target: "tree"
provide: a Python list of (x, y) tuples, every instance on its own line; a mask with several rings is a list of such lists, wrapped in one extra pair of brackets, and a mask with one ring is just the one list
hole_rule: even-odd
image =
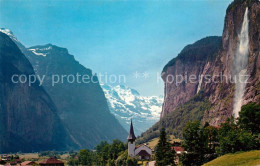
[(136, 157), (129, 157), (128, 154), (127, 150), (125, 151), (119, 155), (119, 156), (115, 162), (116, 164), (116, 166), (134, 166), (138, 165), (138, 161)]
[(81, 149), (78, 156), (79, 160), (79, 164), (87, 166), (92, 166), (92, 161), (93, 163), (92, 156), (92, 152), (87, 149), (83, 149), (82, 151)]
[(234, 153), (240, 151), (245, 151), (249, 150), (256, 149), (259, 144), (259, 141), (256, 134), (253, 134), (253, 133), (249, 131), (244, 129), (237, 124), (235, 123), (234, 118), (230, 118), (232, 119), (228, 119), (225, 123), (224, 122), (221, 126), (218, 132), (219, 148), (218, 146), (217, 151), (219, 155), (223, 155), (229, 153)]
[(115, 164), (115, 160), (118, 158), (119, 154), (126, 150), (126, 147), (122, 141), (115, 139), (117, 140), (113, 140), (112, 144), (109, 144), (105, 141), (103, 141), (98, 145), (96, 147), (97, 154), (95, 158), (95, 163), (96, 161), (97, 165), (111, 165)]
[(216, 158), (217, 156), (216, 152), (216, 148), (218, 145), (218, 137), (217, 139), (218, 132), (217, 128), (213, 126), (209, 126), (208, 124), (205, 124), (203, 129), (203, 133), (205, 140), (205, 145), (204, 143), (205, 149), (204, 162), (207, 162), (212, 160)]
[(174, 161), (175, 153), (175, 152), (171, 145), (167, 140), (166, 133), (164, 128), (163, 127), (160, 133), (159, 141), (156, 147), (156, 155), (155, 153), (156, 160), (156, 164), (157, 166), (166, 165), (175, 165)]
[(258, 105), (255, 103), (249, 103), (249, 104), (242, 106), (240, 113), (239, 111), (239, 116), (238, 123), (241, 127), (256, 134), (260, 133), (260, 105)]
[(207, 137), (204, 135), (203, 128), (200, 128), (200, 122), (198, 121), (194, 121), (196, 122), (188, 122), (185, 127), (183, 131), (183, 135), (184, 139), (183, 145), (184, 149), (189, 153), (181, 155), (181, 161), (183, 165), (202, 165), (205, 161), (204, 155), (207, 153), (208, 149), (208, 144)]

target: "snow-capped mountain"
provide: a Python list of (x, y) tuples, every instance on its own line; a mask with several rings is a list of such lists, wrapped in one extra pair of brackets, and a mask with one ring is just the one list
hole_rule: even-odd
[(4, 28), (0, 28), (0, 32), (4, 33), (9, 36), (12, 40), (19, 42), (12, 32), (11, 30)]
[(110, 110), (112, 114), (114, 114), (124, 128), (128, 131), (130, 123), (131, 118), (132, 118), (134, 125), (136, 135), (140, 135), (140, 134), (148, 129), (159, 120), (163, 101), (163, 96), (142, 96), (135, 90), (123, 85), (112, 86), (108, 85), (102, 85), (103, 90), (107, 99)]

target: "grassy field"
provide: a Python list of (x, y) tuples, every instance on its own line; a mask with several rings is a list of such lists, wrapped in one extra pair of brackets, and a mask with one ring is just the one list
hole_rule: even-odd
[[(158, 143), (159, 139), (160, 138), (155, 138), (145, 144), (147, 145), (147, 146), (153, 150)], [(173, 135), (170, 135), (169, 141), (172, 143), (175, 142), (181, 142), (181, 140), (179, 139), (175, 139)]]
[[(27, 161), (31, 161), (40, 162), (50, 157), (45, 156), (41, 156), (41, 158), (38, 153), (20, 153), (22, 154), (17, 154), (17, 155), (21, 158), (20, 159)], [(68, 160), (69, 155), (67, 152), (66, 154), (60, 155), (59, 161), (60, 160), (64, 162), (67, 163), (67, 158)], [(15, 156), (16, 154), (13, 154)]]
[(33, 159), (38, 159), (39, 157), (38, 153), (25, 153), (23, 154), (18, 154), (21, 159), (26, 159), (24, 160)]
[(255, 151), (244, 152), (240, 152), (233, 154), (228, 154), (220, 157), (216, 159), (211, 161), (211, 162), (205, 164), (202, 166), (259, 166), (260, 164), (260, 150), (253, 150)]

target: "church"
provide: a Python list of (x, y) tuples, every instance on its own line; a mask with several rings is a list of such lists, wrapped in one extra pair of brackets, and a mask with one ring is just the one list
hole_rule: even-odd
[(138, 159), (143, 159), (147, 160), (151, 159), (152, 155), (152, 150), (150, 148), (143, 144), (137, 146), (135, 145), (136, 135), (135, 137), (132, 121), (131, 119), (130, 129), (129, 134), (127, 140), (128, 138), (128, 156), (133, 157), (137, 156), (140, 158)]

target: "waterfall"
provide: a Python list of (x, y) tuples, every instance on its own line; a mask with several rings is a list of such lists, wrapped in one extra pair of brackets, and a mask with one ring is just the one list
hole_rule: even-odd
[(198, 85), (196, 94), (198, 94), (201, 89), (202, 79), (203, 79), (202, 74), (199, 79), (199, 84)]
[(243, 96), (244, 96), (247, 79), (246, 77), (248, 61), (249, 49), (249, 35), (248, 28), (249, 24), (248, 15), (248, 8), (246, 8), (244, 15), (241, 31), (239, 35), (239, 41), (235, 56), (233, 63), (234, 71), (234, 77), (236, 81), (235, 84), (235, 88), (234, 105), (233, 114), (235, 118), (238, 118), (241, 108), (243, 100)]

